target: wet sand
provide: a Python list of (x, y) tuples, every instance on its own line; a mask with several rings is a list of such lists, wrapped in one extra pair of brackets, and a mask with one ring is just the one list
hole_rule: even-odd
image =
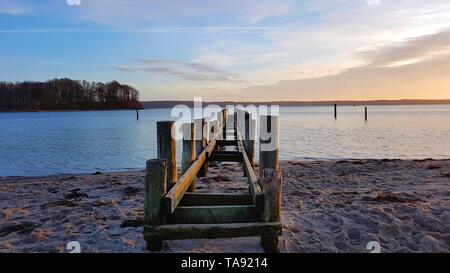
[[(283, 174), (283, 205), (282, 212), (283, 232), (281, 252), (369, 252), (366, 248), (368, 241), (380, 242), (382, 252), (450, 252), (450, 160), (346, 160), (342, 161), (285, 161), (281, 163)], [(87, 175), (76, 175), (29, 178), (0, 178), (0, 252), (68, 252), (65, 245), (70, 241), (80, 241), (82, 252), (146, 252), (142, 232), (144, 171)], [(164, 252), (262, 252), (258, 238), (236, 238), (230, 239), (171, 241)], [(198, 192), (244, 192), (248, 190), (241, 168), (231, 163), (223, 163), (211, 168), (209, 178), (198, 179)]]

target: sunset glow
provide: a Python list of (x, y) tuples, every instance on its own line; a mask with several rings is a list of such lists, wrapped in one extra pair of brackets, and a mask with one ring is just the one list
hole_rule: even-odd
[(380, 5), (372, 5), (366, 0), (340, 1), (285, 0), (208, 1), (207, 7), (203, 1), (143, 1), (96, 0), (79, 1), (79, 5), (63, 0), (32, 1), (26, 0), (0, 1), (0, 81), (46, 80), (65, 77), (98, 81), (118, 80), (135, 87), (140, 91), (142, 100), (191, 100), (195, 96), (202, 96), (206, 100), (297, 100), (440, 99), (450, 98), (450, 3), (444, 0), (428, 1), (409, 0), (395, 1), (380, 1)]

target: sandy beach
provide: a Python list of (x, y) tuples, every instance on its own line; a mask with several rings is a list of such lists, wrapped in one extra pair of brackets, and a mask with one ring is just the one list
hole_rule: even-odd
[[(283, 176), (283, 201), (282, 216), (283, 230), (281, 252), (367, 252), (367, 242), (376, 241), (381, 244), (381, 252), (450, 252), (450, 160), (355, 160), (333, 161), (281, 161)], [(89, 175), (71, 175), (29, 178), (13, 177), (0, 179), (0, 252), (67, 252), (66, 245), (69, 241), (80, 241), (82, 252), (147, 252), (142, 234), (144, 175), (143, 171)], [(262, 252), (258, 238), (237, 238), (233, 239), (170, 241), (165, 252)], [(209, 178), (198, 179), (198, 192), (247, 192), (247, 186), (241, 169), (232, 163), (222, 163), (210, 168)]]

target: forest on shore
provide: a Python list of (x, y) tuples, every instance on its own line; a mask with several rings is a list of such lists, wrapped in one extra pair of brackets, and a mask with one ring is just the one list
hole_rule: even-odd
[(130, 109), (141, 109), (142, 105), (139, 101), (139, 92), (134, 87), (114, 81), (105, 83), (97, 82), (81, 81), (64, 78), (62, 79), (54, 79), (44, 82), (29, 81), (19, 82), (0, 82), (0, 111), (28, 111), (51, 110), (63, 110)]

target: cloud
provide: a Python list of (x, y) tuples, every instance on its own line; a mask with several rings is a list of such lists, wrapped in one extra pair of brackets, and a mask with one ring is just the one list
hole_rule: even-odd
[[(450, 38), (450, 29), (442, 32), (408, 41), (399, 45), (395, 45), (367, 53), (371, 60), (368, 65), (348, 69), (336, 75), (308, 79), (280, 81), (273, 85), (261, 86), (254, 86), (243, 90), (245, 94), (267, 100), (272, 100), (282, 97), (294, 100), (354, 99), (380, 99), (423, 98), (450, 98), (450, 53), (448, 45)], [(394, 66), (388, 64), (414, 59), (420, 61)]]
[(16, 16), (24, 14), (27, 14), (31, 12), (31, 8), (28, 6), (22, 3), (15, 1), (1, 1), (0, 4), (0, 14), (4, 14)]
[(292, 0), (285, 0), (281, 1), (273, 0), (230, 0), (226, 1), (220, 0), (210, 0), (206, 1), (190, 0), (174, 0), (170, 1), (162, 0), (136, 0), (132, 1), (112, 0), (105, 1), (101, 0), (84, 1), (79, 10), (79, 17), (83, 20), (116, 26), (133, 25), (144, 23), (151, 23), (168, 24), (172, 25), (184, 22), (201, 21), (229, 22), (231, 21), (251, 23), (257, 23), (267, 19), (280, 17), (294, 12), (298, 1)]
[(206, 64), (189, 62), (185, 62), (173, 60), (155, 59), (131, 59), (134, 61), (141, 64), (137, 66), (114, 66), (119, 70), (131, 72), (149, 72), (174, 76), (190, 81), (205, 82), (241, 83), (247, 82), (241, 79), (240, 79), (238, 74), (232, 73)]
[(393, 66), (416, 63), (441, 55), (450, 53), (450, 29), (449, 29), (433, 35), (428, 35), (408, 40), (398, 44), (380, 49), (361, 53), (362, 57), (366, 58), (370, 61), (369, 65), (373, 67), (378, 66)]
[[(365, 1), (355, 1), (339, 0), (333, 1), (315, 0), (313, 1), (304, 1), (303, 9), (297, 14), (295, 22), (291, 22), (272, 30), (267, 30), (257, 35), (244, 37), (228, 37), (195, 48), (192, 59), (197, 62), (216, 64), (233, 71), (238, 71), (245, 78), (260, 85), (268, 85), (285, 80), (299, 80), (334, 75), (355, 67), (359, 67), (370, 64), (379, 65), (372, 61), (376, 58), (386, 66), (395, 66), (409, 64), (422, 60), (402, 58), (401, 49), (391, 55), (399, 55), (399, 60), (392, 59), (392, 63), (385, 63), (375, 54), (380, 54), (380, 48), (388, 47), (394, 52), (396, 45), (402, 45), (426, 35), (438, 33), (449, 27), (450, 5), (448, 1), (420, 1), (416, 0), (402, 1), (383, 1), (381, 6), (368, 6)], [(430, 56), (434, 56), (435, 52), (430, 51)], [(388, 54), (385, 49), (382, 54)]]

